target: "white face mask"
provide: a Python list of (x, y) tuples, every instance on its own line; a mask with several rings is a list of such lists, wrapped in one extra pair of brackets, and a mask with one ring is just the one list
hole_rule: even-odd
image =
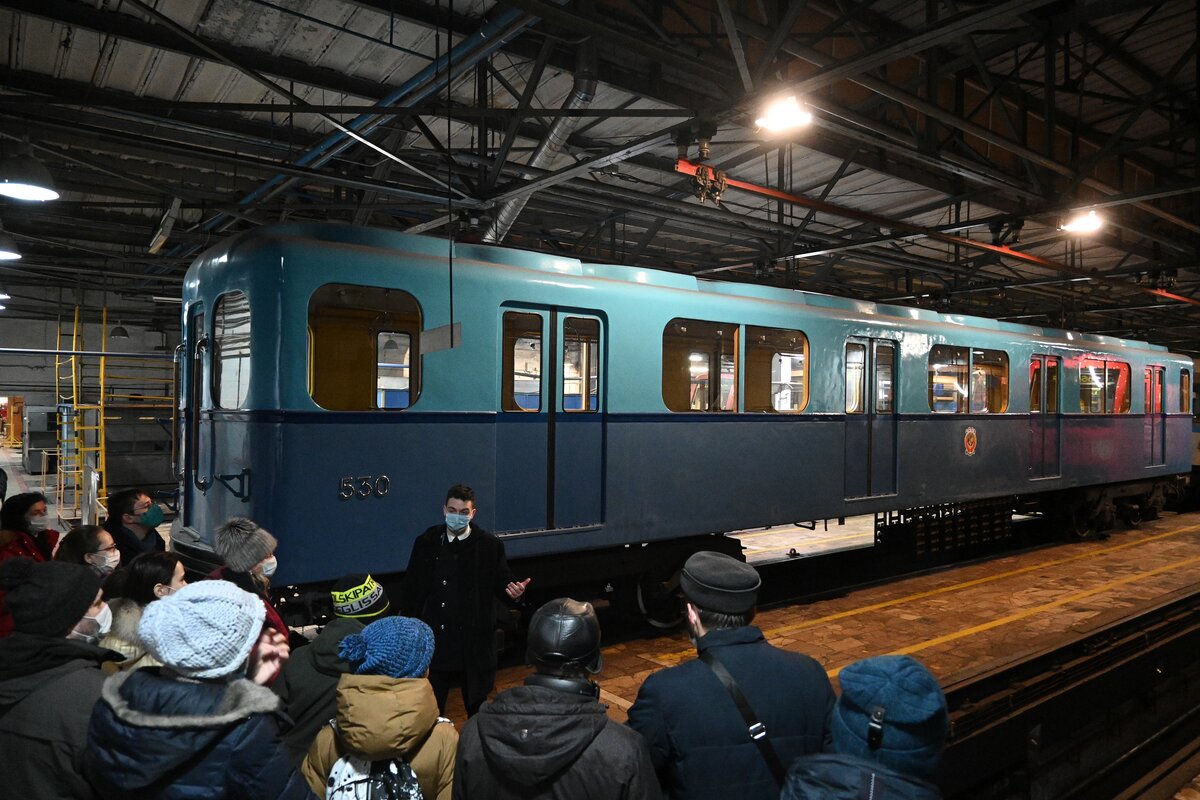
[(116, 570), (121, 558), (119, 550), (109, 553), (99, 553), (89, 554), (88, 558), (90, 566), (102, 577), (106, 577)]
[(43, 532), (48, 529), (48, 521), (46, 516), (37, 516), (27, 520), (27, 525), (29, 533), (35, 535)]
[(262, 573), (264, 577), (270, 577), (276, 572), (278, 564), (276, 557), (273, 555), (262, 562)]
[(113, 617), (110, 607), (105, 603), (95, 617), (85, 616), (77, 623), (67, 638), (79, 640), (94, 644), (98, 643), (111, 629)]

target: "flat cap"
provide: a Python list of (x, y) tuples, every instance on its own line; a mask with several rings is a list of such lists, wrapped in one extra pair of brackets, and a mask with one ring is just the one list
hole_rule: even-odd
[(728, 555), (709, 551), (702, 551), (694, 554), (686, 561), (680, 577), (681, 588), (687, 599), (697, 606), (712, 611), (731, 614), (741, 614), (750, 611), (755, 605), (762, 578), (752, 566)]

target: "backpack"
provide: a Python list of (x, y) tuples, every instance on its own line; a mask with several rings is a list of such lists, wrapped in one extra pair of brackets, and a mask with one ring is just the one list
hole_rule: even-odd
[(327, 779), (325, 796), (327, 800), (424, 800), (414, 769), (401, 757), (372, 761), (348, 754), (339, 758), (333, 766)]

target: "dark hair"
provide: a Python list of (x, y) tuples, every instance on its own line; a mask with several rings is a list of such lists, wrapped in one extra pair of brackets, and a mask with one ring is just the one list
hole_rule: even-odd
[(739, 614), (733, 614), (714, 611), (702, 608), (693, 604), (696, 609), (699, 620), (706, 630), (732, 629), (749, 625), (756, 615), (756, 609), (752, 608), (746, 612)]
[(27, 492), (8, 497), (0, 508), (0, 529), (16, 531), (28, 532), (28, 523), (24, 516), (35, 503), (48, 501), (46, 496), (39, 492)]
[(169, 585), (174, 578), (176, 567), (180, 562), (179, 556), (171, 552), (142, 553), (132, 560), (123, 571), (125, 575), (122, 583), (120, 595), (135, 602), (140, 606), (144, 606), (158, 598), (153, 591), (157, 584)]
[(89, 554), (97, 552), (99, 548), (99, 535), (107, 531), (98, 526), (88, 525), (73, 527), (61, 540), (57, 551), (54, 556), (54, 560), (80, 564), (88, 564), (84, 557)]
[(470, 487), (463, 484), (456, 484), (447, 491), (446, 500), (455, 499), (465, 502), (475, 503), (475, 491)]
[(121, 491), (109, 496), (107, 504), (109, 519), (121, 520), (125, 514), (133, 514), (139, 497), (150, 495), (144, 489), (134, 488)]

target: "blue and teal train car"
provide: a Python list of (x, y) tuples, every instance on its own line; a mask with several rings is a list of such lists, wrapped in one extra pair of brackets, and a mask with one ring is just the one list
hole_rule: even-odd
[(215, 527), (231, 515), (251, 516), (280, 539), (279, 582), (312, 583), (353, 571), (403, 572), (414, 536), (439, 519), (445, 488), (462, 481), (479, 493), (478, 523), (504, 537), (510, 558), (590, 558), (620, 550), (629, 569), (642, 569), (659, 544), (736, 529), (1007, 496), (1028, 504), (1067, 508), (1081, 527), (1120, 509), (1156, 512), (1173, 477), (1191, 470), (1191, 360), (1146, 343), (764, 287), (704, 280), (673, 273), (354, 227), (314, 224), (272, 226), (234, 237), (202, 255), (187, 273), (183, 301), (181, 543), (204, 550)]

